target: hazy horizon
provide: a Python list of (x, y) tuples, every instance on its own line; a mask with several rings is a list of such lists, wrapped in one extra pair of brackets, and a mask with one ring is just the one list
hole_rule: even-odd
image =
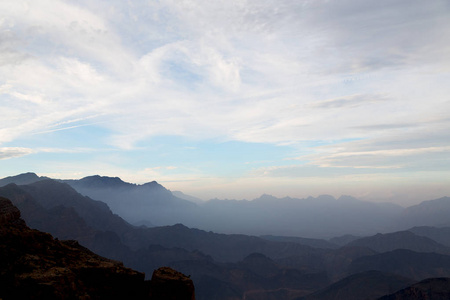
[(301, 198), (329, 194), (335, 197), (350, 195), (362, 200), (409, 205), (450, 195), (450, 54), (450, 4), (443, 0), (430, 3), (416, 0), (374, 1), (232, 1), (86, 1), (68, 2), (46, 1), (5, 1), (0, 4), (0, 178), (28, 172), (59, 179), (76, 179), (91, 175), (117, 176), (128, 182), (140, 184), (155, 180), (167, 188), (203, 199), (254, 199), (263, 194)]
[[(351, 194), (339, 193), (332, 194), (330, 193), (321, 193), (320, 191), (316, 194), (273, 194), (262, 192), (258, 193), (258, 190), (252, 194), (248, 193), (250, 196), (246, 198), (239, 194), (235, 194), (238, 196), (233, 198), (225, 196), (220, 198), (220, 194), (211, 194), (211, 197), (203, 197), (183, 191), (169, 188), (165, 183), (158, 182), (157, 180), (153, 180), (144, 182), (130, 182), (116, 174), (115, 176), (108, 176), (100, 174), (92, 174), (87, 176), (72, 178), (49, 177), (50, 178), (56, 180), (78, 180), (87, 177), (98, 176), (112, 178), (118, 178), (126, 183), (137, 185), (143, 185), (152, 181), (155, 181), (171, 192), (177, 197), (188, 200), (195, 203), (202, 203), (211, 200), (227, 200), (250, 201), (258, 199), (265, 196), (270, 196), (278, 199), (289, 198), (297, 199), (316, 198), (323, 196), (331, 196), (337, 200), (341, 197), (349, 196), (360, 200), (375, 203), (391, 203), (406, 207), (416, 205), (429, 200), (434, 200), (449, 196), (444, 194), (429, 198), (425, 195), (421, 198), (419, 194), (412, 198), (403, 198), (399, 196), (396, 198), (392, 197), (388, 198), (365, 196), (356, 196)], [(24, 173), (12, 175), (0, 178), (0, 180), (9, 177), (13, 177), (32, 173), (40, 177), (47, 177), (48, 176), (29, 171)], [(178, 192), (184, 195), (177, 195)]]

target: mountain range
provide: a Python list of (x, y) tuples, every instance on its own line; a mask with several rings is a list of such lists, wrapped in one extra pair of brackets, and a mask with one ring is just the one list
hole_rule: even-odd
[[(249, 201), (245, 200), (220, 200), (214, 199), (201, 203), (187, 200), (188, 196), (178, 192), (174, 193), (186, 199), (179, 198), (155, 181), (140, 185), (127, 183), (116, 177), (107, 177), (95, 175), (76, 180), (57, 180), (68, 184), (83, 195), (106, 203), (113, 213), (119, 215), (132, 225), (163, 226), (181, 223), (189, 227), (222, 233), (239, 233), (253, 235), (298, 236), (310, 238), (329, 238), (347, 234), (360, 236), (403, 229), (407, 229), (403, 224), (412, 224), (408, 228), (415, 226), (408, 219), (420, 218), (414, 214), (419, 214), (421, 206), (405, 208), (389, 203), (374, 203), (362, 201), (349, 196), (342, 196), (337, 199), (327, 195), (302, 199), (292, 198), (278, 198), (268, 195)], [(27, 184), (48, 179), (32, 173), (27, 173), (0, 179), (0, 186), (10, 183)], [(433, 222), (433, 218), (424, 214), (423, 218), (430, 221), (424, 223), (429, 226), (443, 225), (443, 221)], [(450, 205), (439, 208), (439, 214), (450, 212)], [(450, 202), (444, 198), (442, 206)]]
[[(330, 295), (358, 294), (357, 289), (358, 282), (371, 282), (373, 298), (394, 293), (420, 280), (432, 277), (450, 276), (450, 266), (448, 252), (449, 228), (432, 225), (406, 228), (406, 230), (378, 233), (376, 222), (383, 215), (388, 216), (391, 223), (386, 228), (404, 219), (410, 209), (388, 204), (376, 204), (363, 202), (350, 197), (335, 199), (330, 196), (302, 199), (287, 198), (281, 199), (266, 195), (252, 201), (212, 200), (205, 203), (195, 203), (177, 197), (156, 182), (143, 185), (135, 185), (124, 182), (118, 178), (94, 176), (78, 181), (65, 181), (39, 177), (33, 173), (0, 179), (0, 196), (10, 199), (20, 210), (24, 219), (30, 227), (50, 233), (60, 239), (73, 239), (96, 253), (111, 259), (123, 261), (126, 266), (145, 273), (148, 279), (155, 269), (165, 265), (190, 275), (196, 286), (196, 299), (300, 299), (332, 299)], [(124, 219), (105, 202), (86, 194), (88, 190), (96, 191), (98, 196), (117, 193), (114, 201), (147, 205), (159, 213), (168, 212), (157, 219), (140, 220), (154, 225), (137, 226)], [(184, 224), (181, 213), (188, 211), (191, 217), (208, 212), (213, 214), (210, 219), (220, 214), (220, 208), (224, 208), (221, 221), (228, 217), (228, 230), (239, 234), (216, 233), (213, 229), (208, 228), (205, 219), (200, 220), (205, 228), (196, 228)], [(320, 217), (334, 218), (341, 214), (338, 220), (330, 221), (321, 228), (294, 228), (280, 235), (292, 216), (302, 219), (306, 213), (312, 214), (321, 210)], [(261, 237), (244, 234), (234, 222), (244, 219), (245, 211), (255, 210), (248, 224), (259, 224), (256, 213), (263, 211), (267, 209), (265, 217), (275, 210), (273, 220), (261, 228), (246, 230), (262, 233)], [(317, 234), (307, 234), (307, 239), (291, 232), (307, 232), (309, 229), (327, 235), (337, 232), (337, 236), (328, 240), (317, 238)], [(284, 212), (286, 221), (275, 230), (264, 231)], [(320, 225), (320, 218), (314, 223), (310, 215), (306, 220), (297, 220), (292, 226), (300, 224)], [(368, 214), (371, 208), (375, 215), (367, 221), (372, 225), (365, 225), (362, 217), (354, 214)], [(330, 232), (330, 226), (346, 218), (352, 221)], [(351, 231), (352, 235), (343, 235), (353, 221), (362, 228)], [(427, 201), (425, 218), (429, 218), (433, 201)], [(446, 209), (445, 200), (438, 199), (439, 212)], [(155, 227), (163, 219), (168, 222), (173, 217), (173, 223)], [(171, 215), (171, 206), (182, 206)], [(346, 205), (355, 207), (344, 214)], [(417, 205), (414, 209), (416, 216), (420, 210)], [(139, 200), (136, 195), (146, 195)], [(233, 217), (232, 210), (239, 216)]]

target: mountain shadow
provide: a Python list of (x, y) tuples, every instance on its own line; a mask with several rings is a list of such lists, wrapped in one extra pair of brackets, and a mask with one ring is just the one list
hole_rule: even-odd
[(373, 236), (361, 238), (347, 244), (350, 247), (366, 247), (374, 250), (378, 252), (387, 252), (399, 249), (405, 249), (417, 252), (432, 252), (444, 254), (450, 254), (450, 248), (446, 247), (431, 239), (423, 236), (419, 236), (410, 231), (399, 231), (401, 232), (396, 232), (384, 234), (377, 234)]
[(446, 300), (450, 299), (450, 278), (430, 278), (422, 281), (392, 294), (381, 297), (376, 300)]
[(440, 228), (427, 226), (417, 226), (419, 227), (414, 227), (407, 230), (410, 231), (417, 235), (426, 237), (431, 239), (439, 243), (448, 247), (450, 247), (450, 227), (444, 227)]
[(388, 272), (416, 280), (421, 280), (433, 277), (450, 277), (450, 256), (434, 253), (420, 253), (408, 250), (400, 249), (394, 251), (357, 258), (356, 260), (352, 261), (349, 267), (349, 273), (353, 274), (371, 270), (375, 270), (384, 272)]

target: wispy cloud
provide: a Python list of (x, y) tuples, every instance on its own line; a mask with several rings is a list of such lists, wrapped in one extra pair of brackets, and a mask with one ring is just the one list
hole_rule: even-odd
[(351, 95), (344, 97), (315, 102), (310, 106), (320, 108), (342, 108), (355, 107), (363, 105), (368, 105), (382, 101), (388, 100), (386, 96), (380, 95), (371, 95), (364, 94), (360, 95)]
[[(23, 5), (4, 6), (5, 25), (9, 33), (8, 46), (2, 52), (2, 58), (17, 52), (27, 59), (5, 68), (2, 76), (10, 87), (5, 94), (14, 104), (9, 107), (24, 108), (30, 100), (37, 106), (16, 112), (17, 122), (9, 123), (10, 136), (0, 136), (0, 140), (8, 141), (29, 131), (45, 131), (45, 127), (100, 113), (122, 118), (112, 124), (101, 124), (116, 133), (109, 141), (116, 146), (130, 148), (139, 141), (157, 135), (173, 134), (203, 138), (220, 138), (256, 142), (284, 143), (294, 140), (327, 139), (339, 132), (346, 137), (358, 135), (349, 129), (353, 126), (371, 126), (363, 123), (372, 112), (357, 111), (341, 112), (339, 116), (311, 111), (312, 108), (328, 108), (357, 109), (369, 103), (377, 103), (377, 110), (384, 111), (405, 103), (391, 90), (395, 87), (383, 83), (396, 80), (395, 90), (403, 84), (398, 77), (416, 67), (419, 56), (422, 66), (433, 65), (447, 57), (449, 44), (439, 36), (448, 28), (444, 3), (439, 1), (425, 7), (421, 2), (393, 1), (385, 5), (363, 4), (346, 1), (341, 3), (268, 1), (263, 3), (217, 2), (205, 4), (164, 2), (149, 4), (112, 4), (118, 9), (104, 9), (103, 4), (85, 6), (49, 1), (38, 5), (31, 1)], [(413, 113), (421, 108), (422, 99), (411, 92), (408, 96), (408, 111)], [(420, 75), (421, 86), (427, 86), (436, 78), (430, 73)], [(327, 118), (338, 117), (331, 131), (328, 125)], [(389, 94), (389, 101), (378, 93), (382, 85), (384, 93)], [(347, 81), (350, 73), (360, 78), (356, 81)], [(377, 116), (387, 122), (390, 116)], [(442, 93), (442, 85), (436, 86), (438, 93)], [(430, 52), (429, 43), (437, 46)], [(378, 73), (382, 65), (385, 74)], [(415, 32), (415, 38), (410, 38), (411, 32)]]
[(31, 149), (19, 147), (4, 147), (0, 148), (0, 160), (7, 159), (15, 158), (27, 155), (34, 153), (35, 152)]

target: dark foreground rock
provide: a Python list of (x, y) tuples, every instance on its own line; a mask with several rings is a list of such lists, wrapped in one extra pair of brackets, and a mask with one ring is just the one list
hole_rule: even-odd
[(125, 267), (120, 262), (104, 258), (79, 245), (77, 241), (60, 241), (49, 234), (30, 229), (20, 217), (20, 212), (8, 199), (0, 197), (0, 299), (124, 299), (161, 299), (158, 295), (165, 295), (163, 299), (195, 300), (193, 283), (185, 276), (173, 270), (165, 268), (154, 273), (175, 273), (169, 284), (161, 284), (159, 279), (154, 282), (144, 281), (144, 274)]
[(195, 300), (194, 291), (194, 286), (192, 280), (187, 276), (168, 267), (163, 267), (154, 271), (151, 281), (151, 287), (150, 291), (151, 299), (158, 300), (171, 300), (184, 299)]

